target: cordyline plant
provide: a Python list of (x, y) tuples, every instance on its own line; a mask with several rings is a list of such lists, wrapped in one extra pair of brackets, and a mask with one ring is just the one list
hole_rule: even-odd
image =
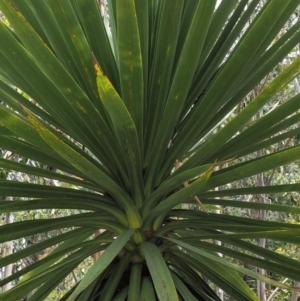
[[(253, 123), (253, 116), (296, 75), (300, 67), (300, 57), (294, 61), (275, 78), (234, 118), (226, 118), (237, 104), (277, 66), (300, 40), (300, 22), (296, 23), (277, 40), (277, 35), (299, 4), (299, 0), (268, 0), (262, 8), (257, 8), (259, 0), (222, 1), (217, 8), (217, 0), (109, 0), (103, 18), (97, 0), (59, 0), (37, 1), (0, 0), (0, 8), (10, 25), (0, 25), (0, 118), (1, 126), (0, 147), (54, 168), (54, 172), (1, 158), (0, 167), (71, 184), (69, 188), (0, 180), (0, 195), (16, 197), (15, 201), (1, 201), (0, 213), (46, 209), (79, 209), (81, 213), (60, 218), (27, 220), (1, 226), (0, 243), (58, 229), (66, 229), (56, 236), (0, 259), (2, 267), (48, 248), (57, 246), (48, 256), (1, 281), (0, 286), (12, 281), (22, 279), (17, 285), (0, 296), (0, 300), (18, 301), (31, 292), (30, 301), (47, 300), (47, 296), (86, 258), (98, 252), (100, 256), (81, 281), (59, 300), (93, 301), (176, 300), (220, 300), (206, 281), (208, 279), (236, 300), (259, 300), (239, 275), (243, 274), (276, 286), (289, 287), (236, 264), (220, 255), (296, 280), (300, 280), (300, 262), (252, 244), (249, 239), (264, 238), (296, 244), (300, 242), (300, 225), (265, 221), (214, 213), (216, 205), (298, 213), (300, 208), (239, 201), (237, 195), (277, 193), (300, 190), (300, 184), (230, 189), (228, 184), (300, 159), (300, 145), (247, 161), (244, 157), (293, 136), (300, 131), (292, 129), (300, 120), (300, 95), (295, 96)], [(184, 203), (198, 206), (199, 210), (181, 209)], [(109, 20), (109, 27), (104, 21), (104, 17)], [(257, 16), (249, 23), (254, 12)]]

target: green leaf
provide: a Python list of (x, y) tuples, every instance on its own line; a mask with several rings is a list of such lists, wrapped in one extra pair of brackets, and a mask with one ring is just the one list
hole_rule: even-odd
[[(74, 253), (66, 258), (59, 264), (53, 266), (49, 268), (45, 271), (40, 274), (21, 283), (19, 286), (12, 290), (10, 290), (1, 295), (0, 300), (6, 300), (8, 299), (14, 301), (18, 301), (30, 292), (31, 292), (39, 286), (48, 281), (50, 281), (52, 286), (54, 282), (55, 284), (51, 290), (69, 274), (79, 263), (87, 257), (95, 253), (99, 248), (99, 246), (92, 246), (84, 250), (80, 250)], [(56, 277), (49, 279), (49, 273), (55, 273)], [(46, 293), (47, 296), (50, 292), (48, 289)]]
[[(83, 29), (85, 33), (86, 37), (95, 56), (100, 65), (111, 82), (118, 92), (120, 91), (119, 72), (114, 54), (110, 44), (109, 38), (106, 31), (103, 19), (96, 1), (76, 0), (80, 15), (80, 19), (83, 24)], [(88, 15), (88, 18), (84, 17)]]
[(245, 163), (235, 165), (233, 170), (230, 168), (226, 168), (230, 170), (223, 169), (221, 172), (216, 172), (211, 178), (206, 188), (216, 187), (248, 177), (268, 170), (277, 168), (278, 167), (295, 161), (300, 158), (299, 145), (291, 148), (258, 158)]
[(137, 301), (140, 300), (140, 291), (142, 283), (141, 281), (142, 279), (142, 271), (143, 265), (141, 264), (134, 264), (131, 269), (130, 279), (128, 293), (128, 299), (133, 301)]
[(153, 286), (153, 281), (152, 283), (151, 277), (143, 277), (142, 283), (141, 284), (141, 288), (140, 301), (156, 301), (156, 297), (155, 290)]
[(143, 198), (143, 187), (141, 170), (142, 168), (141, 151), (139, 146), (137, 128), (133, 121), (130, 113), (110, 82), (101, 69), (99, 65), (95, 61), (95, 66), (97, 77), (97, 84), (100, 97), (111, 118), (118, 140), (120, 146), (123, 151), (125, 163), (126, 161), (127, 171), (131, 185), (131, 189), (134, 200), (139, 207)]
[(145, 257), (156, 292), (157, 296), (160, 301), (166, 301), (168, 300), (173, 301), (178, 300), (178, 297), (174, 283), (168, 267), (159, 249), (153, 244), (149, 242), (142, 242), (140, 246), (143, 253)]
[[(19, 281), (23, 282), (30, 279), (43, 272), (47, 271), (49, 267), (50, 267), (62, 257), (69, 251), (74, 250), (74, 248), (80, 248), (83, 241), (84, 241), (94, 233), (94, 229), (91, 229), (93, 230), (83, 232), (83, 233), (76, 236), (77, 237), (72, 237), (65, 241), (52, 251), (52, 252), (48, 254), (46, 258), (42, 259), (35, 263), (30, 265), (29, 268), (30, 272), (26, 273), (25, 276)], [(22, 269), (22, 275), (25, 269)], [(88, 247), (88, 243), (84, 245)], [(15, 278), (18, 275), (14, 275)]]
[[(245, 75), (249, 76), (246, 66), (251, 67), (253, 63), (257, 60), (256, 52), (263, 52), (262, 46), (266, 46), (264, 42), (266, 38), (275, 37), (276, 32), (271, 31), (279, 18), (280, 21), (287, 20), (288, 14), (284, 14), (285, 9), (290, 9), (290, 5), (297, 5), (294, 1), (287, 1), (282, 3), (271, 1), (266, 7), (249, 29), (247, 33), (240, 42), (237, 48), (232, 52), (230, 57), (217, 75), (212, 84), (201, 100), (199, 104), (191, 113), (187, 121), (174, 142), (173, 148), (174, 152), (180, 150), (181, 153), (172, 154), (172, 159), (182, 156), (182, 152), (187, 151), (193, 147), (199, 140), (197, 137), (204, 129), (219, 109), (221, 104), (225, 104), (234, 91), (235, 87), (241, 85)], [(236, 69), (237, 66), (245, 66), (241, 68)], [(227, 95), (224, 91), (228, 91)], [(170, 167), (171, 162), (168, 162)]]
[[(161, 224), (167, 213), (173, 208), (179, 204), (185, 199), (189, 197), (196, 197), (196, 191), (202, 188), (206, 184), (210, 177), (213, 171), (215, 164), (213, 164), (203, 173), (190, 185), (188, 185), (178, 192), (173, 194), (168, 197), (162, 202), (151, 210), (148, 214), (145, 219), (144, 226), (145, 229), (152, 229), (156, 230), (161, 227)], [(153, 222), (153, 227), (152, 225)]]
[[(262, 268), (273, 274), (299, 280), (299, 262), (251, 243), (258, 238), (298, 245), (300, 226), (296, 223), (255, 219), (236, 214), (237, 210), (222, 210), (224, 206), (281, 212), (295, 216), (300, 212), (298, 207), (242, 201), (246, 195), (287, 193), (300, 190), (296, 178), (293, 184), (256, 187), (243, 179), (295, 162), (300, 158), (298, 142), (294, 137), (299, 134), (299, 94), (293, 97), (289, 83), (299, 71), (300, 62), (294, 55), (300, 36), (300, 23), (295, 13), (300, 0), (273, 1), (247, 0), (218, 1), (214, 0), (150, 0), (145, 2), (136, 0), (94, 0), (34, 1), (0, 0), (0, 9), (7, 19), (0, 24), (0, 147), (9, 158), (0, 158), (0, 167), (8, 176), (0, 180), (0, 214), (15, 213), (16, 223), (1, 225), (0, 243), (44, 233), (46, 239), (0, 259), (1, 266), (21, 261), (29, 255), (46, 251), (47, 256), (1, 280), (0, 286), (13, 280), (18, 284), (0, 296), (0, 300), (18, 301), (30, 292), (32, 301), (48, 300), (62, 282), (66, 286), (65, 295), (57, 299), (123, 301), (127, 300), (220, 300), (210, 285), (221, 287), (234, 300), (258, 300), (251, 288), (240, 277), (240, 273), (276, 286), (280, 284), (245, 268), (243, 264)], [(79, 283), (66, 282), (69, 273), (78, 271), (88, 258), (100, 250), (105, 251), (83, 278), (78, 272)], [(272, 104), (278, 96), (277, 107), (261, 117), (252, 120), (268, 103)], [(278, 146), (286, 139), (294, 143), (291, 148), (283, 149)], [(252, 97), (252, 89), (259, 90), (263, 86), (261, 92)], [(53, 167), (55, 172), (43, 169), (43, 165)], [(200, 204), (205, 211), (191, 209)], [(17, 180), (11, 180), (14, 172), (18, 173)], [(39, 219), (30, 219), (37, 212)], [(287, 58), (293, 62), (287, 68)], [(260, 149), (264, 155), (255, 156)]]
[(109, 229), (116, 233), (120, 233), (124, 230), (111, 217), (105, 214), (93, 213), (82, 213), (79, 214), (52, 219), (44, 219), (28, 220), (5, 225), (2, 226), (2, 230), (6, 232), (0, 237), (0, 242), (3, 242), (28, 236), (35, 234), (44, 232), (56, 229), (61, 229), (65, 228), (79, 226), (97, 228), (102, 228)]
[[(193, 252), (202, 256), (196, 256), (195, 259), (199, 261), (203, 264), (207, 259), (207, 266), (213, 267), (213, 266), (221, 268), (225, 271), (220, 274), (223, 278), (226, 268), (242, 273), (254, 278), (265, 282), (269, 284), (283, 288), (287, 289), (291, 288), (289, 286), (261, 275), (257, 273), (242, 267), (236, 264), (228, 262), (227, 260), (222, 258), (216, 254), (212, 254), (202, 250), (196, 247), (194, 247), (177, 239), (167, 238), (167, 239), (185, 249)], [(255, 298), (258, 300), (253, 293), (249, 295), (250, 290), (248, 286), (244, 285), (245, 293), (248, 291), (247, 295)], [(237, 273), (234, 277), (240, 278)], [(226, 273), (229, 274), (231, 273)]]
[(298, 58), (288, 67), (274, 80), (254, 99), (251, 102), (242, 112), (237, 115), (223, 128), (204, 144), (190, 160), (188, 160), (187, 165), (183, 169), (191, 167), (200, 164), (212, 155), (216, 151), (218, 151), (218, 146), (222, 147), (238, 130), (244, 127), (247, 123), (269, 100), (272, 96), (286, 86), (300, 69), (300, 58)]
[(180, 279), (181, 278), (177, 277), (175, 273), (171, 272), (176, 288), (185, 301), (197, 301), (197, 300), (192, 294), (190, 291)]
[[(216, 1), (200, 1), (196, 7), (193, 19), (182, 50), (178, 64), (176, 67), (164, 110), (163, 116), (159, 126), (156, 138), (154, 142), (150, 158), (151, 164), (146, 175), (146, 189), (150, 191), (158, 184), (158, 181), (154, 179), (162, 164), (166, 150), (172, 139), (172, 134), (176, 125), (195, 72), (196, 68), (196, 64), (199, 59), (210, 22), (210, 18), (214, 10)], [(199, 38), (198, 31), (200, 27), (203, 33)], [(196, 48), (198, 52), (194, 52)]]
[(47, 248), (55, 245), (70, 238), (72, 238), (82, 234), (83, 233), (90, 232), (90, 229), (75, 229), (54, 237), (48, 239), (42, 242), (35, 244), (17, 252), (4, 257), (0, 259), (0, 266), (2, 267), (18, 261), (32, 254), (37, 253)]
[(125, 194), (123, 189), (115, 182), (94, 165), (90, 162), (81, 156), (72, 148), (67, 144), (61, 140), (55, 135), (45, 127), (37, 120), (32, 116), (28, 114), (27, 116), (30, 121), (34, 126), (36, 130), (44, 141), (56, 152), (63, 158), (71, 163), (73, 167), (77, 169), (84, 174), (89, 178), (96, 183), (105, 190), (109, 191), (120, 203), (121, 206), (125, 209), (127, 214), (131, 217), (130, 222), (134, 225), (140, 226), (139, 216), (135, 207), (133, 207), (132, 201)]
[(204, 258), (200, 256), (196, 256), (193, 258), (185, 254), (177, 254), (180, 259), (188, 264), (192, 267), (202, 272), (202, 274), (209, 278), (217, 285), (226, 292), (232, 296), (237, 300), (254, 301), (259, 301), (259, 299), (254, 293), (247, 285), (242, 279), (237, 272), (226, 266), (225, 267), (217, 262), (208, 258)]
[(127, 229), (118, 236), (115, 240), (105, 251), (101, 256), (97, 262), (90, 268), (88, 272), (78, 285), (75, 290), (67, 300), (73, 300), (89, 285), (95, 280), (98, 275), (102, 273), (105, 269), (115, 258), (126, 244), (129, 240), (133, 233), (134, 233), (135, 229)]
[[(145, 146), (144, 150), (145, 156), (145, 166), (149, 164), (150, 156), (161, 118), (162, 118), (165, 105), (169, 89), (166, 89), (170, 84), (172, 78), (172, 74), (176, 51), (176, 47), (180, 30), (180, 20), (183, 9), (183, 0), (177, 0), (175, 1), (163, 1), (159, 3), (152, 3), (152, 19), (152, 28), (151, 32), (152, 38), (152, 49), (150, 48), (151, 53), (149, 71), (149, 94), (147, 108), (148, 106), (145, 135)], [(153, 26), (157, 22), (160, 26)]]
[(121, 89), (121, 96), (135, 124), (137, 130), (139, 142), (142, 152), (144, 123), (143, 119), (144, 115), (144, 86), (142, 58), (140, 38), (137, 15), (135, 5), (135, 0), (123, 0), (122, 2), (118, 1), (116, 3), (116, 16), (118, 32), (117, 35), (120, 73)]

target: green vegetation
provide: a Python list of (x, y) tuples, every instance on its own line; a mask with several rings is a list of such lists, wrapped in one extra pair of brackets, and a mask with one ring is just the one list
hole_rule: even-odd
[[(255, 291), (248, 286), (242, 276), (260, 280), (274, 287), (292, 289), (289, 285), (276, 280), (280, 276), (300, 282), (300, 262), (252, 243), (255, 238), (295, 245), (299, 243), (300, 224), (236, 216), (234, 210), (223, 213), (220, 206), (299, 214), (300, 208), (295, 206), (241, 201), (238, 196), (283, 193), (300, 191), (300, 183), (237, 188), (237, 182), (293, 162), (300, 159), (300, 145), (278, 150), (270, 146), (300, 133), (296, 127), (300, 119), (300, 95), (291, 97), (261, 117), (259, 111), (296, 76), (300, 69), (300, 57), (284, 68), (277, 67), (300, 41), (300, 21), (295, 21), (278, 39), (278, 34), (292, 18), (300, 0), (267, 0), (264, 6), (257, 6), (260, 0), (223, 1), (216, 9), (217, 0), (148, 0), (110, 0), (101, 11), (97, 0), (0, 1), (0, 8), (8, 22), (0, 24), (0, 148), (22, 157), (23, 162), (0, 158), (0, 168), (19, 172), (51, 180), (44, 183), (36, 183), (0, 178), (0, 213), (38, 211), (44, 209), (69, 210), (70, 216), (36, 217), (1, 226), (0, 244), (47, 232), (41, 241), (0, 259), (1, 268), (51, 248), (39, 260), (0, 281), (0, 286), (15, 280), (17, 285), (0, 295), (0, 300), (18, 301), (30, 294), (30, 301), (45, 300), (84, 260), (97, 259), (81, 279), (59, 301), (71, 300), (132, 301), (220, 300), (212, 286), (217, 286), (237, 301), (259, 300)], [(229, 113), (276, 68), (276, 76), (233, 116)], [(254, 271), (253, 266), (269, 271), (272, 279)], [(263, 149), (269, 152), (249, 159), (250, 155)], [(27, 165), (25, 157), (40, 163), (35, 166)], [(52, 185), (52, 180), (62, 183), (58, 186)]]

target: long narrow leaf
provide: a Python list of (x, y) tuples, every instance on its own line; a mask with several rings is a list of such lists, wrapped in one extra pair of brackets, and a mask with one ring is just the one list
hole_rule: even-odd
[(101, 258), (90, 268), (88, 272), (84, 278), (76, 288), (74, 292), (72, 294), (68, 299), (69, 300), (73, 300), (91, 283), (95, 280), (97, 276), (103, 272), (104, 270), (110, 263), (115, 258), (125, 245), (128, 241), (132, 235), (134, 233), (135, 229), (129, 229), (125, 231), (119, 236), (116, 239), (106, 250), (101, 256)]

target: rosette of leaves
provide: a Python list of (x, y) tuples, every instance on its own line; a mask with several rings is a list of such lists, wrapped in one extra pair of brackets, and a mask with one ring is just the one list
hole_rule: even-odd
[[(264, 238), (299, 244), (300, 226), (239, 217), (213, 212), (217, 205), (298, 213), (300, 208), (238, 201), (238, 195), (277, 193), (300, 190), (300, 184), (226, 189), (226, 185), (297, 160), (300, 156), (300, 147), (296, 146), (246, 161), (248, 155), (296, 135), (299, 131), (292, 128), (299, 122), (300, 95), (295, 96), (253, 123), (252, 117), (296, 75), (300, 67), (300, 58), (296, 59), (277, 76), (240, 112), (232, 118), (227, 117), (237, 104), (277, 66), (300, 40), (300, 23), (296, 22), (278, 40), (276, 36), (293, 14), (300, 0), (269, 0), (259, 9), (259, 0), (223, 1), (217, 6), (217, 0), (152, 0), (146, 1), (108, 0), (104, 13), (96, 0), (0, 1), (0, 8), (10, 25), (0, 25), (0, 96), (1, 148), (51, 167), (54, 171), (1, 159), (0, 167), (67, 183), (70, 187), (64, 187), (0, 180), (0, 195), (15, 197), (15, 201), (1, 201), (0, 213), (46, 209), (77, 209), (77, 214), (59, 218), (26, 220), (1, 227), (0, 243), (62, 228), (60, 234), (1, 259), (1, 267), (15, 262), (29, 255), (56, 246), (48, 256), (1, 281), (0, 285), (20, 279), (17, 285), (0, 296), (0, 300), (19, 300), (31, 292), (30, 300), (43, 300), (86, 258), (98, 252), (102, 255), (75, 286), (59, 300), (83, 300), (140, 300), (220, 300), (206, 281), (208, 279), (236, 300), (259, 300), (239, 275), (243, 274), (276, 286), (289, 287), (225, 259), (219, 254), (294, 280), (300, 280), (300, 262), (252, 244), (247, 239)], [(182, 209), (182, 204), (194, 204), (199, 210)]]

